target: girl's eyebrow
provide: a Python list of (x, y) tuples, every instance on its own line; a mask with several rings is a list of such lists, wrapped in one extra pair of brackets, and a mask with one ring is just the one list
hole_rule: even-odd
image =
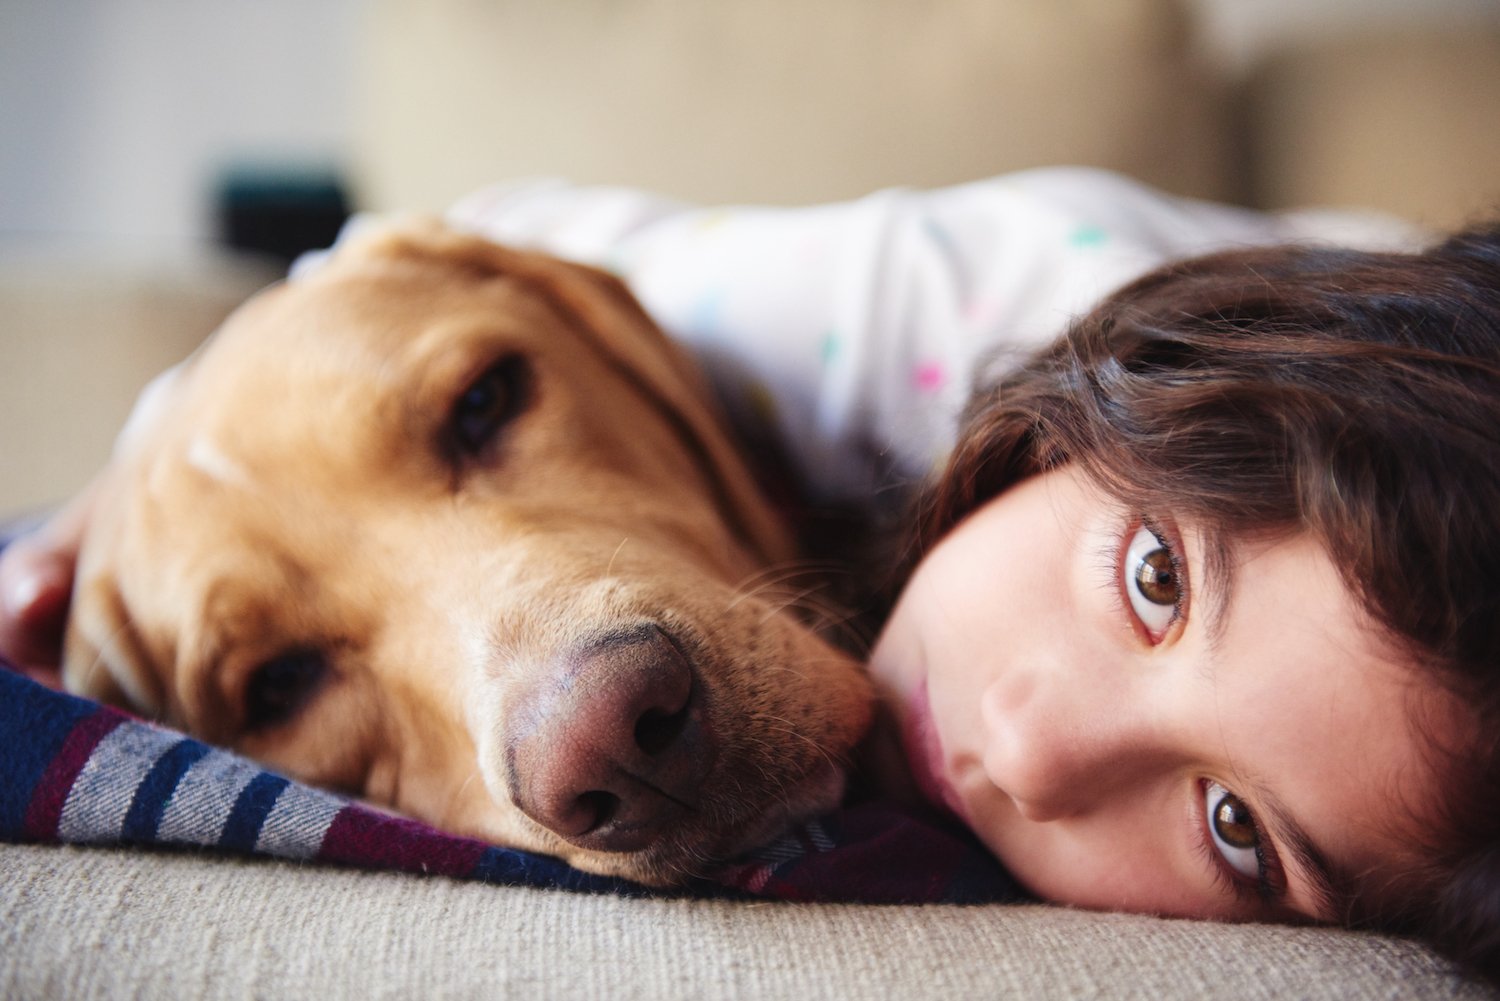
[[(1191, 543), (1185, 534), (1182, 543), (1188, 550), (1184, 555), (1188, 562), (1190, 596), (1195, 609), (1201, 604), (1207, 607), (1202, 609), (1211, 663), (1218, 663), (1222, 655), (1222, 643), (1228, 622), (1236, 568), (1232, 551), (1222, 532), (1199, 526), (1191, 534)], [(1195, 574), (1191, 572), (1195, 564), (1199, 571)]]
[(1358, 882), (1350, 871), (1333, 860), (1313, 840), (1281, 801), (1267, 789), (1257, 786), (1252, 793), (1266, 808), (1272, 837), (1294, 861), (1296, 870), (1303, 878), (1312, 897), (1319, 920), (1337, 923), (1347, 920), (1352, 913), (1357, 894)]

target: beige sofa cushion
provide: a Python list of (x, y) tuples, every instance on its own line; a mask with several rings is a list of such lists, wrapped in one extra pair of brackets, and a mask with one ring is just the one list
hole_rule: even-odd
[(125, 996), (148, 998), (237, 997), (344, 999), (413, 998), (823, 999), (974, 998), (1306, 999), (1490, 997), (1487, 991), (1455, 976), (1425, 950), (1404, 941), (1327, 930), (1225, 925), (1078, 912), (1043, 906), (893, 907), (621, 899), (282, 863), (131, 851), (0, 845), (0, 997), (82, 999)]
[(1251, 78), (1247, 100), (1257, 155), (1253, 187), (1258, 204), (1274, 208), (1313, 205), (1376, 206), (1432, 227), (1449, 228), (1485, 215), (1500, 216), (1500, 96), (1500, 29), (1477, 28), (1467, 31), (1373, 34), (1292, 46), (1269, 59)]
[(155, 374), (189, 354), (243, 298), (276, 277), (276, 270), (262, 262), (221, 260), (207, 255), (191, 262), (146, 262), (100, 257), (42, 253), (0, 258), (0, 314), (5, 325), (0, 337), (0, 520), (57, 504), (75, 492), (102, 466), (138, 392)]
[(1073, 163), (1115, 168), (1171, 190), (1209, 196), (1223, 195), (1222, 95), (1193, 53), (1188, 20), (1177, 0), (761, 0), (749, 4), (696, 0), (573, 0), (545, 3), (456, 0), (379, 0), (370, 7), (355, 93), (360, 139), (354, 164), (363, 201), (374, 208), (439, 208), (473, 188), (503, 178), (547, 173), (579, 181), (630, 184), (704, 202), (807, 202), (857, 196), (888, 185), (940, 185), (1034, 165)]

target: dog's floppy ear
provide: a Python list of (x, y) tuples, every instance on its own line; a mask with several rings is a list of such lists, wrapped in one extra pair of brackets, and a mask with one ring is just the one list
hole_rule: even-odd
[(476, 236), (456, 232), (433, 220), (407, 220), (400, 225), (359, 234), (329, 262), (334, 265), (379, 259), (419, 259), (482, 277), (502, 276), (528, 285), (545, 298), (595, 344), (602, 358), (650, 401), (668, 421), (708, 476), (725, 521), (749, 548), (768, 562), (787, 559), (795, 553), (787, 528), (773, 512), (733, 445), (703, 376), (680, 346), (669, 339), (646, 313), (621, 280), (606, 272), (539, 253), (506, 247)]

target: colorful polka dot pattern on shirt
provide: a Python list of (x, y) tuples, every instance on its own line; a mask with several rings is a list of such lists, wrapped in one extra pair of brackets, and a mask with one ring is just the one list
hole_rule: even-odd
[(924, 393), (934, 393), (942, 389), (947, 383), (948, 379), (947, 370), (941, 363), (933, 361), (920, 362), (912, 371), (912, 383), (915, 388)]

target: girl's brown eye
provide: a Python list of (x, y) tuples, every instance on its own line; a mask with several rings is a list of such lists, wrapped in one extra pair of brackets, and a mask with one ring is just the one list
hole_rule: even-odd
[(1244, 801), (1217, 782), (1207, 781), (1203, 783), (1204, 806), (1209, 837), (1214, 849), (1227, 865), (1246, 880), (1266, 886), (1268, 868), (1266, 860), (1269, 849), (1263, 846), (1261, 832), (1250, 810)]
[(1247, 806), (1237, 797), (1231, 793), (1225, 792), (1213, 809), (1212, 821), (1217, 837), (1232, 848), (1253, 849), (1259, 839), (1253, 818)]
[(1137, 525), (1126, 546), (1119, 579), (1131, 612), (1154, 644), (1164, 639), (1169, 629), (1183, 611), (1184, 582), (1180, 578), (1180, 565), (1167, 542), (1146, 525)]
[(1137, 588), (1143, 597), (1155, 604), (1162, 605), (1176, 605), (1178, 594), (1170, 555), (1165, 548), (1157, 548), (1144, 555), (1136, 566), (1135, 573)]

